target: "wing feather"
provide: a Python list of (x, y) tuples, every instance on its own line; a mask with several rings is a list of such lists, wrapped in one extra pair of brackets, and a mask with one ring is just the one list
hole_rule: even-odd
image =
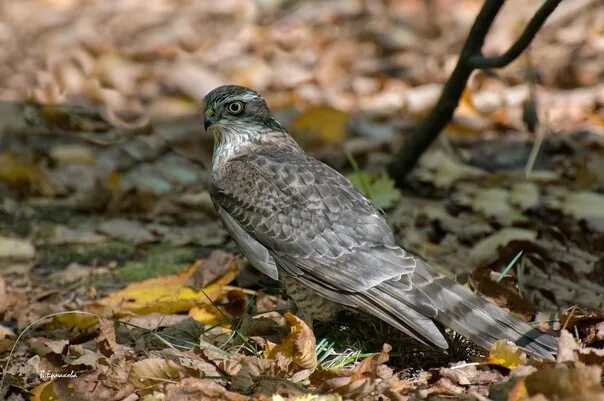
[(278, 149), (270, 149), (240, 156), (229, 160), (217, 174), (211, 186), (211, 194), (215, 201), (239, 227), (264, 247), (285, 266), (289, 266), (293, 275), (308, 275), (316, 280), (341, 291), (357, 292), (364, 291), (390, 279), (400, 280), (414, 271), (415, 260), (402, 249), (395, 245), (391, 229), (373, 205), (342, 176), (326, 165), (300, 152), (291, 152), (286, 154)]

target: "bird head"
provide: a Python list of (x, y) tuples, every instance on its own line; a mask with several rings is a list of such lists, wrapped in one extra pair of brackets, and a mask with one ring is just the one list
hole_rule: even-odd
[(264, 99), (255, 91), (245, 87), (233, 85), (224, 85), (213, 90), (205, 96), (202, 106), (204, 115), (204, 125), (206, 130), (216, 136), (227, 133), (234, 135), (261, 135), (267, 132), (282, 131), (282, 127), (274, 118)]

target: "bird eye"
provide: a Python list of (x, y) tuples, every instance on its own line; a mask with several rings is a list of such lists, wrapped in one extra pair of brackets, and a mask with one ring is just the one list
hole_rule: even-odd
[(238, 100), (227, 105), (227, 108), (228, 112), (234, 115), (240, 114), (243, 110), (243, 104), (240, 102)]

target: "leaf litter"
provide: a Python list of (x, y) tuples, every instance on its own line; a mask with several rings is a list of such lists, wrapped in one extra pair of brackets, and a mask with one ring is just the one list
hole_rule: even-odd
[[(444, 136), (422, 159), (401, 192), (384, 173), (384, 167), (404, 137), (433, 106), (481, 1), (367, 2), (358, 1), (300, 2), (230, 0), (214, 4), (185, 0), (174, 2), (76, 2), (68, 0), (7, 0), (0, 5), (0, 36), (5, 44), (0, 51), (0, 231), (0, 362), (2, 369), (1, 399), (162, 400), (442, 400), (601, 400), (604, 335), (604, 245), (602, 211), (604, 132), (601, 54), (602, 6), (594, 0), (564, 1), (535, 40), (529, 55), (502, 70), (475, 73)], [(448, 355), (423, 349), (379, 322), (344, 315), (335, 325), (311, 327), (287, 310), (288, 302), (275, 285), (243, 267), (214, 211), (205, 184), (212, 151), (211, 139), (203, 135), (197, 111), (199, 99), (216, 86), (228, 81), (251, 86), (263, 93), (286, 127), (305, 148), (344, 173), (386, 214), (399, 243), (494, 302), (542, 328), (561, 332), (557, 363), (534, 362), (508, 343), (497, 343), (491, 350), (479, 350), (453, 335), (454, 350)], [(485, 54), (502, 53), (537, 6), (518, 0), (508, 0), (485, 44)], [(539, 147), (534, 146), (534, 130), (526, 130), (526, 107), (531, 107), (545, 133)], [(527, 82), (530, 68), (539, 76), (535, 90)]]

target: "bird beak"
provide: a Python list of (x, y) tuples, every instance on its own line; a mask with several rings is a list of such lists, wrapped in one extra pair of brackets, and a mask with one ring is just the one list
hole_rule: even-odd
[(204, 116), (204, 126), (206, 130), (207, 131), (210, 126), (215, 122), (215, 113), (212, 107), (208, 106), (205, 111)]

